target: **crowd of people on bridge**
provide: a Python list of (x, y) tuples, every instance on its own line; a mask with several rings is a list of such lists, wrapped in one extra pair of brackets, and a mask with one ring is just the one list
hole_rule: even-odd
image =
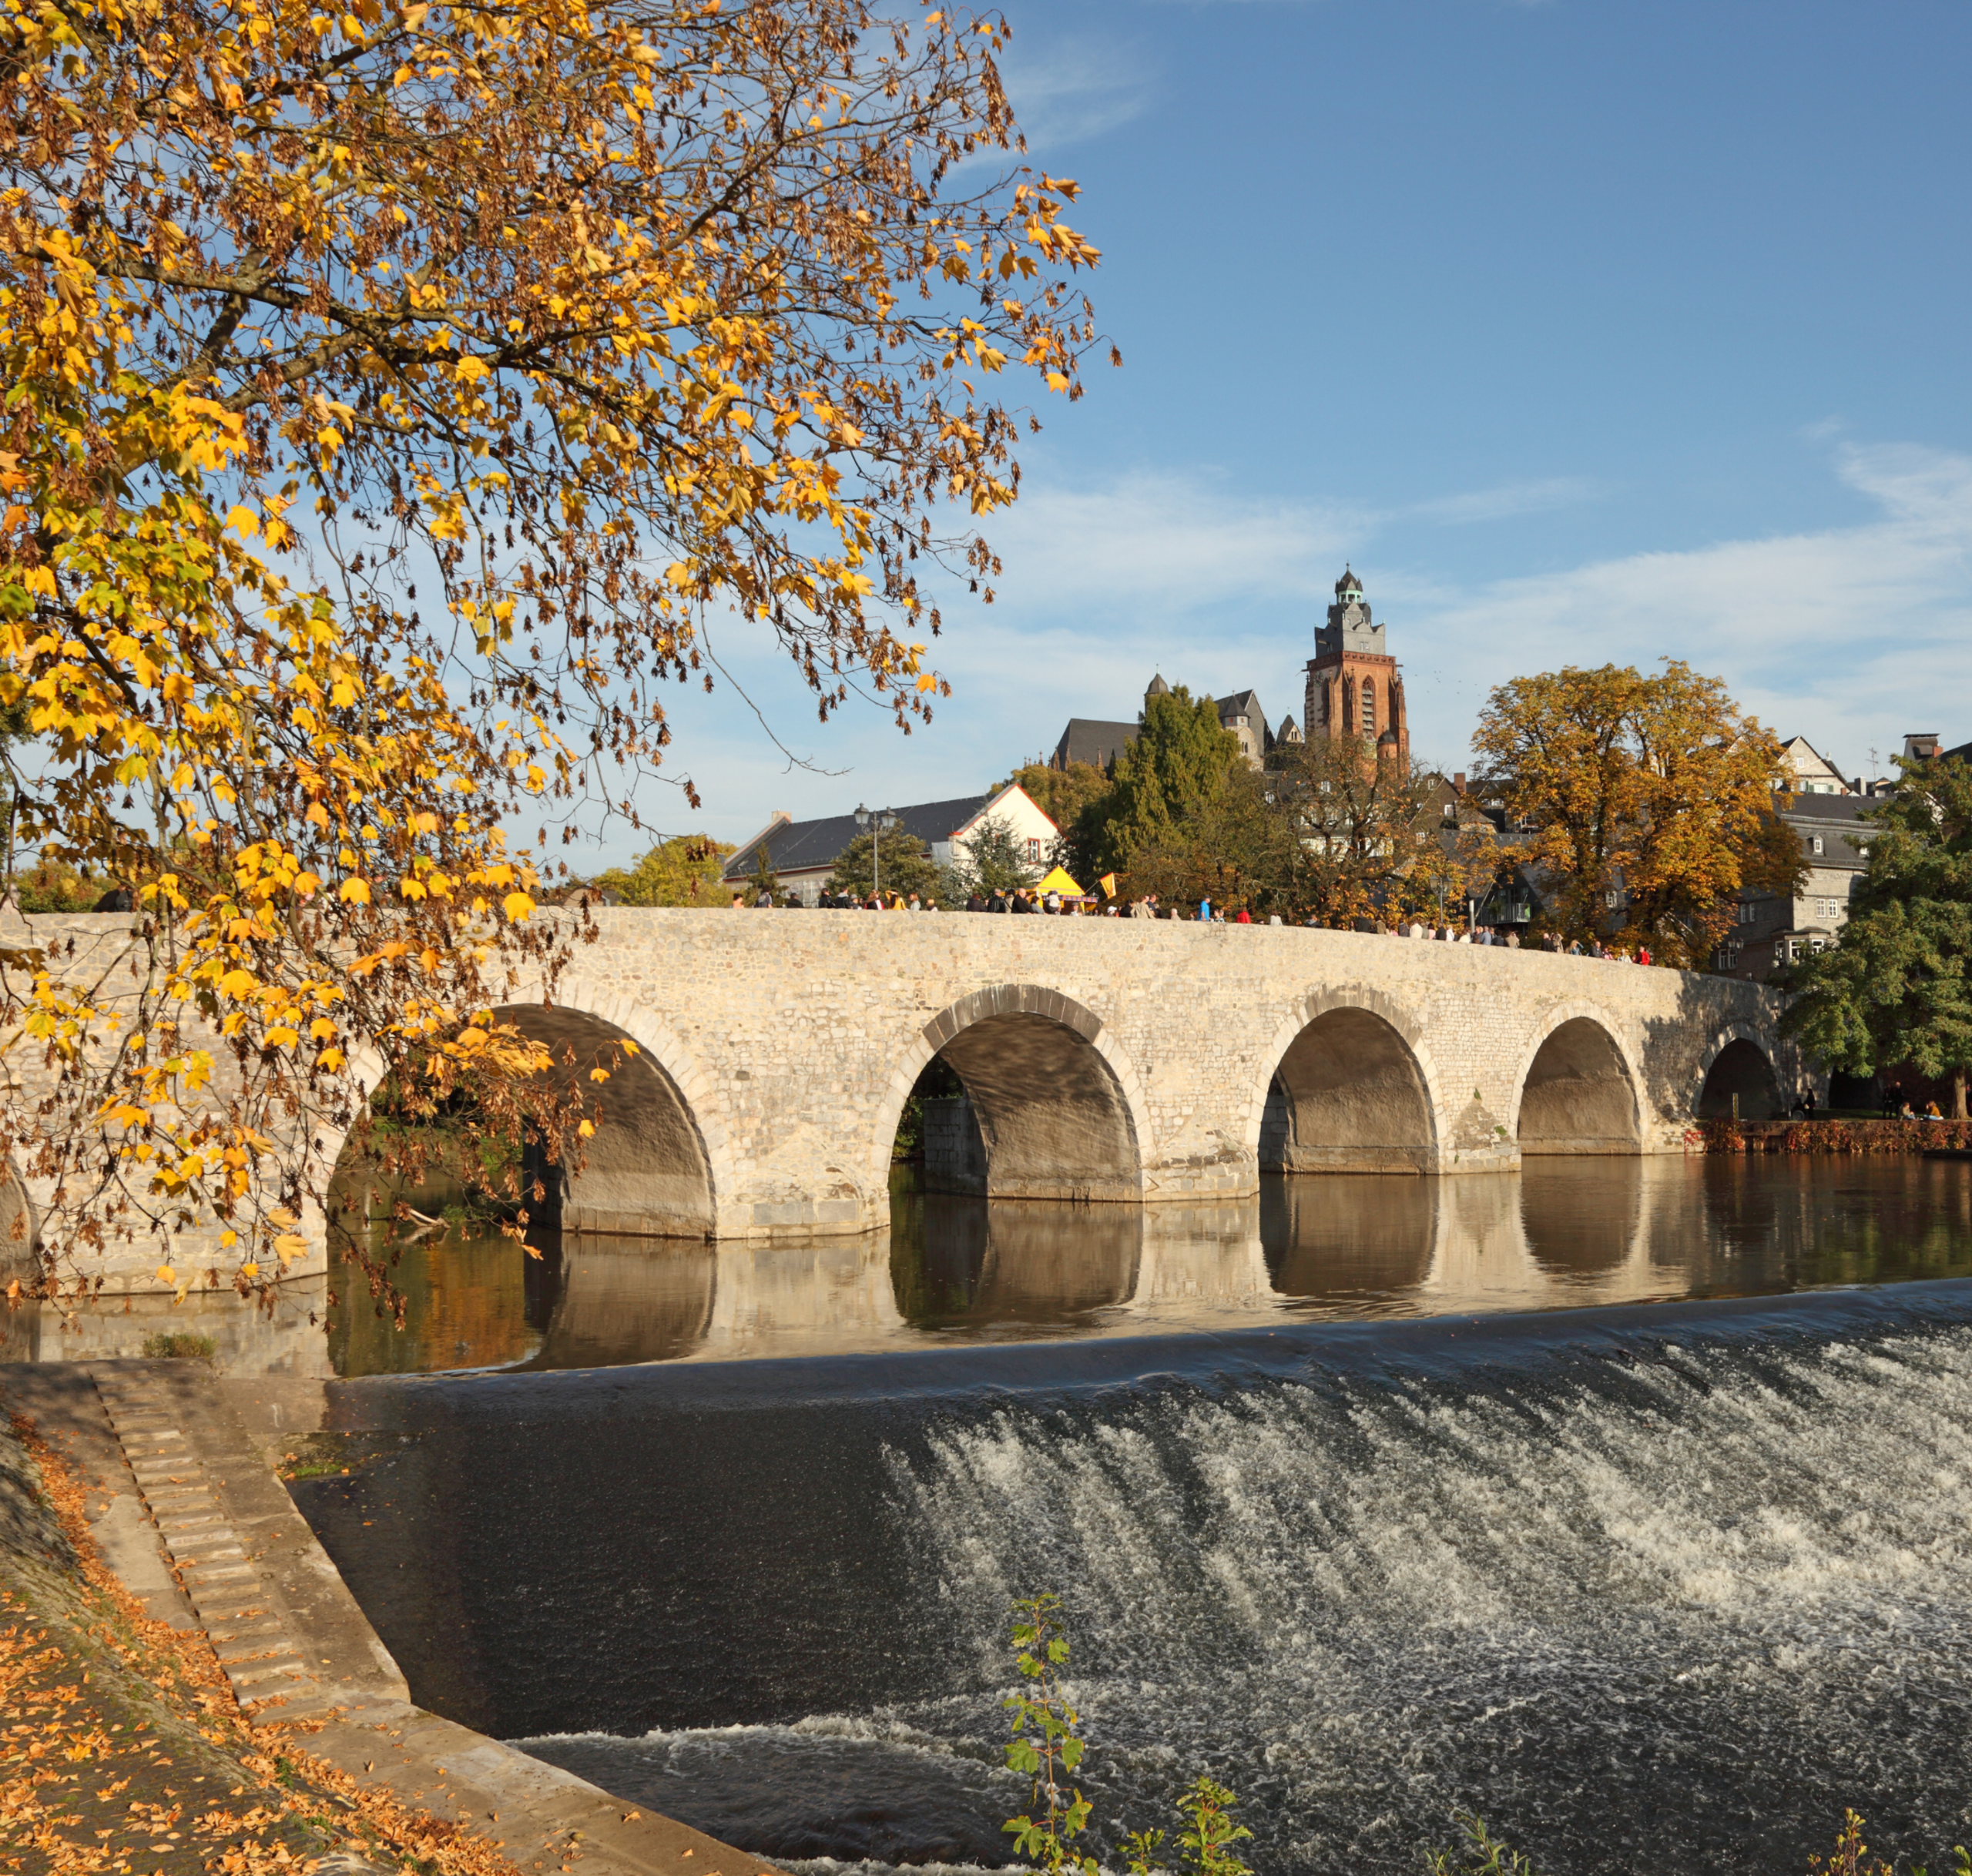
[[(947, 908), (930, 896), (890, 892), (861, 896), (824, 890), (817, 901), (817, 910), (938, 913), (949, 910), (991, 914), (1145, 918), (1222, 924), (1289, 924), (1278, 913), (1258, 921), (1245, 906), (1228, 912), (1206, 899), (1163, 904), (1157, 893), (1103, 903), (1022, 887), (972, 892), (962, 907)], [(1370, 916), (1330, 922), (1312, 914), (1295, 923), (1306, 929), (1351, 930), (1364, 934), (1422, 941), (1522, 948), (1518, 930), (1446, 922), (1387, 922)], [(1542, 938), (1540, 947), (1551, 953), (1646, 966), (1655, 962), (1648, 948), (1575, 942), (1565, 945), (1551, 933)], [(735, 893), (733, 909), (801, 910), (805, 903), (797, 895), (761, 889), (753, 895)]]

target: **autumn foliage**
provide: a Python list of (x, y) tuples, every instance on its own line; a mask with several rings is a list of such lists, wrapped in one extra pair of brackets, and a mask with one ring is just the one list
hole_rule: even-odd
[(711, 677), (713, 627), (772, 633), (805, 675), (824, 717), (860, 688), (909, 723), (944, 688), (925, 656), (940, 620), (929, 568), (988, 589), (998, 564), (977, 526), (1015, 498), (1018, 409), (992, 394), (1019, 367), (1036, 391), (1075, 397), (1095, 328), (1067, 279), (1097, 256), (1062, 218), (1075, 186), (973, 160), (1018, 146), (994, 62), (1004, 27), (951, 14), (891, 24), (852, 0), (357, 2), (324, 12), (279, 0), (0, 0), (0, 334), (8, 390), (0, 430), (0, 706), (25, 702), (31, 738), (8, 747), (21, 849), (129, 883), (139, 895), (136, 956), (108, 983), (42, 951), (7, 954), (0, 1017), (41, 1090), (5, 1110), (18, 1164), (52, 1198), (42, 1232), (49, 1271), (76, 1249), (222, 1222), (233, 1279), (250, 1287), (292, 1257), (345, 1126), (362, 1118), (350, 1070), (389, 1080), (412, 1108), (461, 1088), (561, 1143), (589, 1124), (538, 1076), (540, 1051), (495, 1014), (521, 981), (552, 985), (576, 932), (535, 913), (551, 824), (633, 808), (633, 779), (664, 761), (672, 728), (661, 687)]
[(1662, 963), (1701, 967), (1729, 928), (1742, 889), (1790, 894), (1803, 869), (1797, 838), (1773, 811), (1783, 768), (1778, 739), (1730, 699), (1720, 682), (1668, 659), (1661, 673), (1646, 675), (1630, 667), (1573, 668), (1514, 681), (1492, 692), (1473, 740), (1474, 752), (1490, 769), (1490, 793), (1504, 806), (1509, 831), (1524, 832), (1523, 863), (1538, 870), (1547, 926), (1567, 940), (1647, 946)]

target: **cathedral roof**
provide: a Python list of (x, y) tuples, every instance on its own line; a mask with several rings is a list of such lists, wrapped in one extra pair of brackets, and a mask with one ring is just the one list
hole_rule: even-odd
[(1168, 695), (1171, 688), (1162, 677), (1161, 674), (1155, 675), (1145, 693), (1146, 697)]
[(1363, 590), (1360, 581), (1346, 565), (1344, 575), (1336, 581), (1334, 591), (1339, 597), (1350, 588), (1360, 594)]

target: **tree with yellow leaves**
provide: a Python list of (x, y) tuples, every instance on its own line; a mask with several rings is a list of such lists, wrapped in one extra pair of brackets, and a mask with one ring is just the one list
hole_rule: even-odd
[(1803, 870), (1798, 839), (1775, 813), (1776, 789), (1783, 780), (1780, 746), (1769, 730), (1739, 710), (1720, 682), (1668, 658), (1662, 673), (1647, 676), (1632, 668), (1569, 668), (1511, 682), (1491, 692), (1473, 741), (1474, 752), (1490, 766), (1490, 792), (1504, 807), (1508, 829), (1525, 833), (1524, 862), (1538, 869), (1546, 926), (1568, 939), (1646, 944), (1662, 963), (1699, 968), (1730, 927), (1738, 896), (1746, 889), (1790, 895)]
[(20, 848), (137, 884), (135, 949), (108, 970), (22, 944), (0, 959), (0, 1041), (33, 1085), (3, 1108), (17, 1166), (43, 1199), (42, 1270), (77, 1281), (77, 1252), (222, 1231), (206, 1278), (252, 1288), (293, 1257), (345, 1128), (363, 1120), (359, 1080), (390, 1085), (415, 1108), (468, 1086), (491, 1111), (544, 1135), (551, 1157), (593, 1125), (533, 1044), (494, 1015), (522, 980), (551, 986), (580, 928), (531, 916), (542, 863), (505, 840), (511, 822), (621, 811), (672, 734), (661, 685), (712, 678), (713, 624), (771, 632), (802, 671), (825, 719), (860, 688), (910, 725), (946, 688), (924, 658), (941, 622), (927, 568), (990, 588), (998, 564), (978, 526), (1015, 498), (1018, 410), (993, 392), (1011, 365), (1072, 399), (1095, 331), (1070, 276), (1097, 255), (1062, 218), (1075, 186), (1012, 167), (982, 183), (974, 159), (1019, 147), (994, 63), (1004, 25), (940, 12), (893, 22), (855, 0), (357, 0), (345, 12), (277, 0), (0, 0), (0, 332), (8, 391), (0, 427), (0, 707), (25, 703), (33, 744), (7, 745)]

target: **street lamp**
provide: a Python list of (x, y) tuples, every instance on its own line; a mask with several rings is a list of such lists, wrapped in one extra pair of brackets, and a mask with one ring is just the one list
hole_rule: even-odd
[(894, 829), (898, 819), (892, 810), (880, 809), (872, 812), (860, 802), (854, 812), (854, 819), (860, 830), (868, 830), (874, 821), (876, 830), (872, 838), (873, 896), (880, 898), (880, 849), (881, 832)]

